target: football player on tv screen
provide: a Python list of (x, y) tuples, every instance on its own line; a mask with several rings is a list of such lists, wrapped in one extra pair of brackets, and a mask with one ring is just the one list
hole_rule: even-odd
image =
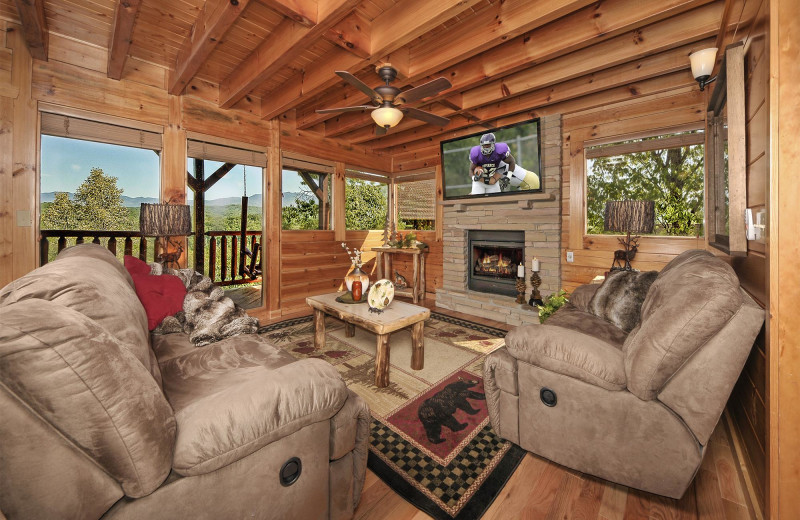
[(526, 170), (516, 163), (507, 143), (497, 142), (494, 133), (487, 133), (481, 136), (479, 144), (470, 149), (470, 172), (473, 181), (471, 194), (497, 193), (508, 190), (509, 186), (519, 188), (523, 190), (538, 189), (540, 185), (539, 177), (534, 173)]

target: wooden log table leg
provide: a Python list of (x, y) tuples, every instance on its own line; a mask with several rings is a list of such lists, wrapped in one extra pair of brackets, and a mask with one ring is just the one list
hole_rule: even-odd
[(412, 343), (412, 349), (411, 368), (415, 370), (420, 370), (424, 368), (424, 321), (420, 321), (412, 325), (411, 331)]
[(420, 253), (420, 278), (421, 292), (420, 296), (423, 301), (426, 297), (426, 263), (425, 258), (424, 253)]
[(377, 334), (376, 366), (375, 367), (375, 383), (376, 387), (381, 388), (388, 386), (389, 382), (389, 361), (390, 357), (389, 340), (389, 334)]
[(382, 279), (383, 277), (383, 269), (384, 271), (383, 263), (383, 259), (384, 253), (383, 253), (379, 251), (377, 252), (376, 253), (376, 259), (377, 275), (377, 279)]
[(315, 332), (314, 339), (314, 344), (315, 348), (325, 348), (325, 314), (323, 311), (315, 309), (314, 314), (314, 328)]
[(355, 328), (354, 324), (345, 322), (345, 336), (348, 337), (353, 337), (355, 334)]
[(419, 300), (419, 254), (413, 254), (413, 259), (412, 292), (412, 300), (414, 304), (417, 304)]

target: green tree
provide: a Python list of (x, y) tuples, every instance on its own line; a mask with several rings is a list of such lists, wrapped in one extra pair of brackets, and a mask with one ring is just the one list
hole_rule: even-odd
[(42, 229), (63, 230), (78, 229), (78, 220), (75, 205), (69, 198), (68, 192), (57, 192), (54, 197), (54, 201), (46, 206), (42, 212), (40, 225)]
[(353, 230), (375, 230), (384, 228), (387, 210), (387, 188), (386, 184), (368, 182), (360, 179), (347, 178), (345, 194), (345, 211), (346, 229)]
[(106, 175), (101, 168), (91, 168), (89, 175), (77, 189), (73, 200), (71, 202), (66, 193), (57, 193), (53, 203), (42, 214), (41, 225), (43, 229), (118, 230), (136, 230), (139, 222), (132, 222), (130, 213), (123, 205), (122, 197), (123, 189), (118, 187), (116, 177)]
[(656, 218), (655, 234), (679, 236), (693, 236), (703, 221), (703, 203), (704, 189), (703, 170), (704, 152), (702, 144), (598, 158), (591, 161), (587, 181), (587, 231), (591, 234), (602, 234), (605, 202), (612, 200), (655, 200)]

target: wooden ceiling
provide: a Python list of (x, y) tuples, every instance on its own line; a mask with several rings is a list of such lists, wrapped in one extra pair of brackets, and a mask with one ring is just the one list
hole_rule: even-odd
[[(49, 32), (108, 50), (108, 77), (124, 78), (126, 60), (133, 58), (169, 69), (168, 90), (181, 95), (192, 82), (203, 81), (218, 86), (219, 106), (228, 109), (244, 98), (260, 100), (261, 116), (266, 119), (279, 117), (301, 129), (380, 151), (390, 151), (427, 145), (441, 138), (475, 131), (476, 125), (491, 126), (528, 118), (544, 107), (590, 96), (607, 100), (665, 91), (693, 84), (687, 56), (691, 51), (721, 43), (728, 20), (738, 20), (747, 3), (740, 0), (373, 0), (18, 0), (0, 0), (0, 18), (23, 24), (31, 53), (43, 60)], [(368, 97), (336, 77), (334, 70), (348, 70), (372, 87), (381, 84), (374, 67), (389, 61), (401, 74), (394, 85), (404, 89), (445, 75), (454, 86), (434, 97), (411, 105), (452, 119), (444, 130), (407, 117), (385, 136), (374, 136), (374, 124), (367, 113), (317, 114), (315, 109), (365, 104)]]

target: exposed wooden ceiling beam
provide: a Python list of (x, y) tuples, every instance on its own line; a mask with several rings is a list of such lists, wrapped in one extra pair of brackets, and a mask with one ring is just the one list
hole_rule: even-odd
[[(499, 99), (514, 97), (525, 92), (538, 89), (646, 56), (715, 34), (718, 26), (721, 6), (716, 4), (705, 6), (618, 36), (560, 57), (524, 69), (503, 77), (508, 71), (518, 70), (527, 53), (517, 52), (512, 54), (513, 59), (496, 56), (497, 61), (504, 61), (503, 67), (487, 75), (486, 68), (490, 66), (474, 60), (471, 68), (461, 66), (461, 73), (453, 76), (453, 88), (446, 92), (455, 90), (462, 91), (461, 110), (471, 110)], [(340, 119), (340, 126), (352, 125), (354, 120), (361, 120), (366, 127), (371, 126), (370, 121), (355, 114)], [(533, 64), (541, 61), (539, 49), (531, 49)], [(326, 125), (326, 132), (336, 133), (337, 125)], [(484, 77), (501, 78), (486, 83)], [(486, 54), (495, 54), (497, 47)], [(688, 59), (682, 65), (689, 66)], [(470, 90), (469, 85), (478, 85)], [(597, 56), (603, 56), (603, 60), (598, 60)]]
[[(680, 72), (643, 81), (634, 85), (620, 87), (541, 107), (537, 107), (524, 112), (498, 117), (490, 121), (493, 127), (497, 127), (516, 123), (552, 114), (566, 114), (610, 105), (616, 103), (628, 102), (645, 97), (663, 95), (668, 92), (673, 93), (683, 89), (690, 90), (692, 87), (691, 80), (687, 81), (684, 73)], [(392, 156), (401, 153), (438, 144), (441, 139), (449, 139), (467, 135), (483, 130), (481, 126), (463, 119), (464, 123), (459, 129), (433, 135), (420, 131), (417, 139), (411, 140), (399, 140), (387, 147), (380, 146), (372, 148), (373, 152)]]
[(333, 27), (327, 30), (323, 36), (327, 40), (341, 47), (347, 51), (362, 59), (367, 59), (370, 55), (370, 51), (371, 23), (356, 12), (354, 12)]
[[(515, 114), (539, 109), (545, 106), (617, 88), (627, 89), (636, 94), (641, 95), (639, 84), (647, 81), (647, 94), (675, 87), (667, 81), (660, 85), (658, 81), (648, 82), (653, 78), (658, 80), (666, 75), (677, 74), (685, 76), (686, 83), (691, 84), (692, 80), (691, 75), (684, 71), (689, 70), (688, 54), (711, 43), (713, 39), (705, 39), (695, 43), (586, 75), (570, 79), (520, 95), (497, 101), (471, 111), (473, 115), (484, 121), (489, 121)], [(473, 124), (466, 122), (466, 118), (453, 118), (450, 125), (441, 130), (427, 126), (418, 127), (412, 122), (400, 122), (409, 125), (408, 129), (398, 128), (398, 133), (377, 139), (368, 133), (369, 127), (350, 134), (345, 134), (341, 138), (353, 143), (373, 141), (369, 143), (377, 149), (423, 138), (447, 133)]]
[(108, 69), (107, 74), (109, 78), (120, 80), (132, 41), (132, 34), (142, 1), (140, 0), (119, 0), (115, 10), (114, 22), (112, 28), (109, 45), (108, 62)]
[[(442, 75), (451, 80), (453, 87), (446, 92), (453, 92), (473, 87), (512, 72), (540, 63), (613, 37), (635, 28), (656, 22), (706, 4), (712, 0), (670, 0), (642, 3), (637, 0), (611, 0), (579, 10), (563, 18), (527, 33), (444, 70), (431, 61), (427, 69), (416, 67), (417, 73), (408, 79), (412, 82), (421, 83)], [(329, 114), (301, 113), (297, 123), (299, 128), (307, 128), (332, 117)], [(439, 43), (463, 38), (459, 24), (456, 29), (443, 32)], [(352, 91), (345, 100), (345, 104), (361, 105), (366, 98), (360, 92)], [(448, 51), (449, 44), (443, 43), (444, 52), (452, 54), (464, 51)], [(535, 11), (529, 9), (524, 16), (532, 17)], [(471, 27), (464, 34), (469, 35), (474, 33)], [(320, 106), (332, 106), (321, 100)], [(491, 19), (483, 19), (483, 23), (489, 23)]]
[(239, 0), (235, 6), (230, 0), (207, 0), (193, 26), (191, 31), (178, 52), (175, 65), (170, 75), (169, 84), (169, 94), (177, 95), (181, 94), (191, 80), (208, 58), (226, 33), (244, 10), (250, 0)]
[(317, 23), (318, 7), (316, 0), (261, 0), (261, 2), (276, 11), (304, 26), (311, 27)]
[(20, 19), (22, 24), (24, 37), (29, 51), (32, 57), (41, 60), (46, 61), (48, 57), (49, 36), (44, 8), (44, 0), (15, 0)]
[(309, 28), (287, 17), (244, 61), (220, 86), (220, 107), (230, 108), (261, 83), (295, 58), (300, 51), (322, 35), (331, 27), (347, 15), (358, 4), (360, 0), (327, 0), (318, 4), (318, 23)]
[[(403, 0), (379, 15), (372, 23), (371, 31), (370, 54), (373, 60), (380, 60), (421, 35), (436, 28), (440, 24), (482, 0), (440, 0), (433, 2), (426, 0)], [(315, 95), (342, 82), (333, 72), (337, 70), (345, 70), (358, 71), (370, 62), (360, 59), (340, 60), (351, 64), (341, 69), (332, 67), (330, 60), (321, 61), (320, 66), (296, 75), (283, 84), (279, 90), (262, 99), (262, 118), (271, 119), (298, 105), (302, 97)]]
[[(496, 2), (489, 8), (481, 11), (480, 15), (466, 18), (440, 38), (431, 38), (417, 45), (413, 45), (410, 50), (411, 76), (415, 77), (435, 69), (440, 70), (487, 50), (493, 47), (583, 8), (591, 4), (599, 4), (594, 0), (549, 0), (536, 2), (535, 9), (529, 0), (506, 0), (502, 2)], [(601, 5), (594, 5), (596, 10)]]

